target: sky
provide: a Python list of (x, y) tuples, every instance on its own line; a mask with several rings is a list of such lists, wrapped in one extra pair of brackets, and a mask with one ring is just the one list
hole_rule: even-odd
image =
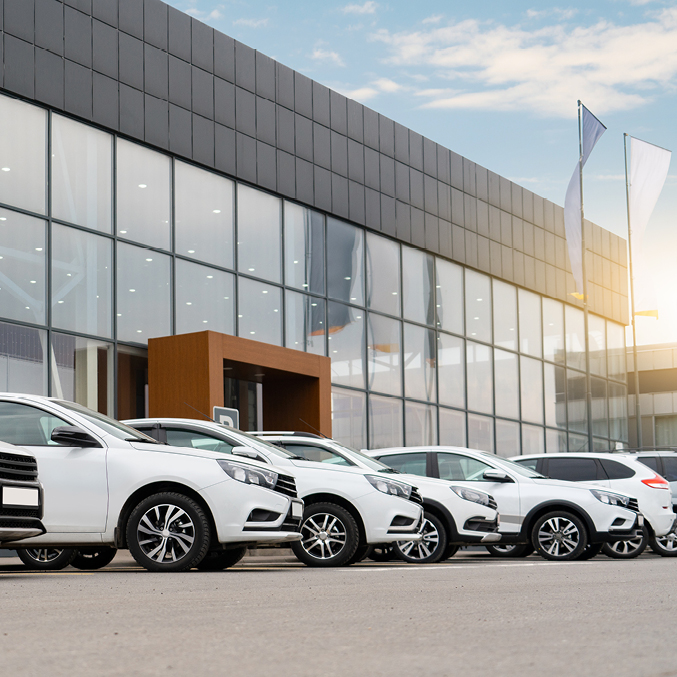
[[(585, 166), (583, 194), (586, 218), (627, 239), (624, 149), (624, 133), (677, 152), (677, 0), (594, 0), (558, 5), (552, 3), (496, 0), (453, 2), (446, 0), (362, 0), (334, 2), (311, 0), (168, 0), (173, 5), (288, 66), (364, 104), (561, 206), (578, 157), (577, 102), (579, 98), (608, 128)], [(677, 158), (672, 161), (667, 180), (645, 235), (646, 253), (652, 264), (657, 288), (659, 319), (637, 318), (638, 345), (677, 341)]]

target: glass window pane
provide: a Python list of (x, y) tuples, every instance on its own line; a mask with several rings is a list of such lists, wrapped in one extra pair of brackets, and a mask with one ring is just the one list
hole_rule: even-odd
[(235, 310), (234, 275), (208, 267), (177, 259), (175, 272), (176, 276), (176, 324), (175, 333), (179, 334), (209, 330), (232, 335), (235, 333)]
[(461, 408), (465, 407), (465, 348), (463, 339), (445, 334), (438, 333), (438, 356), (439, 402), (445, 404)]
[(176, 161), (175, 166), (175, 249), (176, 253), (227, 268), (234, 268), (234, 185), (232, 181), (190, 165)]
[(0, 209), (0, 315), (4, 317), (32, 323), (45, 324), (46, 270), (46, 222), (7, 210)]
[(524, 424), (522, 426), (522, 454), (525, 455), (545, 453), (544, 438), (544, 429), (540, 427)]
[(435, 331), (406, 323), (404, 323), (404, 362), (405, 396), (428, 401), (435, 401), (436, 397), (435, 379), (436, 375), (435, 362)]
[(507, 458), (520, 454), (520, 424), (516, 422), (496, 419), (495, 423), (496, 429), (496, 453), (500, 456)]
[(367, 422), (366, 401), (366, 394), (362, 392), (351, 391), (333, 387), (332, 392), (332, 438), (340, 443), (359, 450), (367, 448), (366, 427)]
[(47, 344), (47, 331), (0, 322), (0, 391), (42, 395), (47, 395), (47, 366), (44, 354), (44, 349)]
[(400, 252), (399, 245), (395, 242), (371, 233), (367, 233), (367, 307), (386, 313), (399, 316), (401, 312), (400, 305)]
[(518, 355), (501, 350), (495, 349), (494, 354), (495, 386), (496, 390), (495, 395), (495, 413), (498, 415), (513, 418), (519, 418), (519, 389), (518, 366)]
[(560, 364), (564, 364), (564, 326), (563, 303), (551, 299), (543, 298), (543, 332), (544, 358)]
[(237, 221), (238, 267), (241, 272), (275, 282), (281, 282), (281, 200), (264, 192), (238, 184)]
[(541, 343), (542, 339), (541, 334), (542, 330), (541, 317), (541, 300), (539, 296), (533, 293), (520, 289), (519, 292), (519, 314), (520, 336), (520, 352), (537, 357), (542, 357)]
[(544, 368), (545, 417), (545, 421), (546, 425), (555, 427), (566, 428), (566, 389), (565, 372), (564, 368), (545, 363)]
[(47, 114), (45, 110), (5, 96), (0, 96), (0, 128), (4, 131), (0, 137), (0, 201), (26, 210), (42, 214), (46, 212), (47, 119)]
[(117, 334), (118, 340), (131, 342), (146, 343), (149, 338), (170, 335), (171, 331), (170, 311), (171, 305), (170, 274), (170, 257), (138, 247), (123, 243), (118, 243), (117, 268)]
[(403, 313), (405, 318), (417, 322), (430, 325), (434, 324), (435, 313), (433, 288), (434, 284), (434, 257), (419, 250), (404, 246), (402, 246), (403, 295)]
[(57, 327), (87, 334), (111, 337), (112, 327), (112, 239), (54, 223), (52, 232), (52, 324)]
[(117, 233), (122, 237), (160, 248), (170, 249), (170, 205), (171, 161), (169, 157), (133, 143), (118, 139), (117, 144)]
[(364, 305), (364, 253), (363, 230), (332, 218), (327, 218), (327, 279), (328, 295), (335, 299), (360, 305)]
[(368, 354), (369, 376), (369, 389), (394, 395), (402, 395), (401, 370), (401, 322), (371, 313), (368, 318)]
[(438, 328), (458, 334), (463, 334), (464, 328), (463, 293), (463, 268), (446, 260), (436, 258), (436, 323)]
[(111, 233), (112, 203), (112, 136), (108, 134), (66, 118), (55, 115), (52, 118), (52, 214), (56, 218), (104, 232)]
[[(677, 443), (677, 416), (673, 415), (671, 416), (659, 416), (655, 417), (655, 425), (656, 445), (661, 446), (675, 446)], [(641, 462), (657, 471), (657, 464), (655, 460), (650, 458), (641, 458)], [(668, 459), (664, 458), (663, 461), (667, 471), (668, 467), (666, 461), (670, 460), (671, 464), (677, 459)], [(669, 481), (677, 481), (677, 477), (674, 480), (668, 479), (667, 472), (665, 478)]]
[(114, 383), (113, 379), (114, 359), (114, 348), (112, 344), (63, 334), (53, 333), (52, 338), (54, 356), (51, 392), (52, 396), (78, 403), (100, 413), (114, 416)]
[(490, 347), (468, 341), (466, 347), (467, 377), (467, 393), (468, 409), (488, 413), (493, 413), (493, 389), (492, 366), (492, 351)]
[(483, 476), (485, 472), (494, 469), (489, 465), (479, 460), (458, 454), (443, 452), (439, 452), (437, 455), (439, 478), (451, 481), (485, 481)]
[(425, 452), (412, 452), (399, 454), (387, 455), (379, 459), (385, 464), (401, 473), (419, 475), (417, 476), (427, 477), (427, 460), (428, 454)]
[(149, 414), (148, 405), (148, 351), (145, 349), (117, 344), (117, 382), (118, 386), (117, 407), (118, 421), (132, 418), (147, 418)]
[(580, 452), (589, 451), (588, 437), (586, 436), (569, 433), (568, 451), (573, 452)]
[(468, 447), (472, 449), (477, 449), (494, 453), (494, 419), (488, 417), (472, 414), (468, 414)]
[(466, 322), (466, 334), (478, 340), (492, 342), (492, 316), (490, 278), (466, 268), (465, 273), (465, 290), (466, 308), (465, 312)]
[(298, 350), (320, 355), (325, 355), (325, 339), (326, 333), (325, 300), (290, 291), (286, 291), (285, 317), (286, 325), (286, 346)]
[(627, 373), (626, 360), (625, 333), (625, 328), (615, 323), (607, 322), (607, 340), (608, 362), (608, 374), (610, 378), (625, 382)]
[[(626, 386), (613, 383), (609, 383), (609, 415), (610, 437), (615, 440), (626, 441), (628, 437), (627, 429), (628, 425), (627, 407)], [(658, 430), (658, 422), (655, 429)], [(663, 443), (657, 440), (657, 444)]]
[(239, 287), (238, 308), (239, 327), (238, 336), (274, 345), (282, 345), (282, 300), (280, 288), (258, 282), (244, 278), (240, 278), (238, 283)]
[(525, 420), (538, 423), (543, 423), (543, 386), (542, 363), (538, 360), (522, 357), (520, 365), (521, 383), (521, 395), (522, 419)]
[(494, 343), (498, 346), (512, 350), (518, 350), (517, 292), (517, 289), (513, 286), (493, 279), (493, 306), (494, 328)]
[(324, 216), (319, 213), (295, 204), (284, 202), (285, 226), (285, 266), (286, 284), (295, 288), (319, 294), (324, 294), (325, 251), (324, 246)]
[(593, 452), (606, 452), (611, 450), (610, 444), (608, 440), (604, 439), (597, 438), (593, 438)]
[(592, 402), (593, 435), (608, 437), (609, 432), (608, 428), (607, 411), (607, 384), (604, 380), (592, 377), (591, 380)]
[(584, 315), (582, 310), (565, 305), (566, 348), (567, 364), (570, 368), (582, 370), (586, 370), (585, 357), (585, 348)]
[(546, 429), (546, 453), (563, 453), (568, 451), (567, 438), (566, 432), (548, 429)]
[(328, 319), (329, 335), (328, 339), (329, 353), (331, 360), (332, 383), (360, 388), (365, 388), (365, 343), (364, 334), (365, 328), (364, 311), (334, 302), (328, 302)]
[(466, 416), (465, 412), (448, 409), (440, 407), (438, 412), (439, 418), (439, 444), (446, 446), (453, 446), (466, 447)]
[(369, 448), (374, 449), (397, 446), (402, 446), (403, 442), (402, 425), (403, 421), (402, 400), (393, 398), (370, 395), (369, 400), (370, 429), (369, 442)]
[(412, 402), (405, 402), (405, 414), (406, 446), (412, 446), (433, 445), (437, 445), (437, 422), (436, 407)]
[(606, 323), (604, 319), (595, 315), (589, 314), (588, 322), (589, 338), (590, 360), (590, 369), (591, 373), (601, 376), (606, 376)]
[(586, 433), (587, 431), (586, 381), (585, 374), (567, 369), (567, 402), (568, 422), (569, 430)]

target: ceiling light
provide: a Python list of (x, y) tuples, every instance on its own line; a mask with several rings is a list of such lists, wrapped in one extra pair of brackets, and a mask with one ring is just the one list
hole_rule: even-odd
[(142, 333), (142, 330), (137, 330), (137, 333)]
[(142, 189), (144, 189), (148, 186), (145, 184), (139, 184), (138, 187)]
[(192, 254), (195, 253), (195, 250), (188, 250), (188, 253)]
[(119, 230), (120, 234), (125, 234), (128, 232), (125, 230), (120, 230), (120, 232)]
[(30, 282), (31, 284), (35, 284), (38, 282), (34, 280), (31, 280)]
[(221, 213), (221, 210), (217, 209), (212, 211), (214, 212), (213, 213), (217, 214)]
[(352, 279), (350, 278), (352, 277), (346, 277), (343, 279), (348, 280)]
[(64, 302), (65, 301), (61, 300), (57, 302), (60, 304), (63, 304)]
[(35, 250), (41, 252), (39, 251), (43, 251), (43, 248), (39, 247), (40, 248), (35, 248)]
[(312, 308), (313, 307), (316, 307), (317, 305), (317, 303), (311, 303)]
[(186, 305), (192, 305), (192, 302), (186, 302)]
[(5, 221), (7, 220), (6, 217), (0, 217), (0, 221)]
[(130, 292), (135, 292), (135, 289), (129, 289)]
[(146, 258), (145, 260), (148, 262), (152, 262), (154, 260), (151, 258)]
[(255, 334), (255, 331), (250, 331), (250, 334), (253, 335)]
[(203, 320), (203, 323), (208, 323), (208, 320)]
[(4, 167), (3, 166), (2, 171), (7, 172), (11, 171), (9, 167)]
[(263, 294), (267, 294), (268, 292), (267, 290), (263, 290), (262, 292)]
[(248, 268), (249, 273), (250, 272), (254, 272), (255, 270), (255, 268)]
[(209, 275), (205, 277), (207, 277), (207, 279), (213, 279), (213, 275)]
[(299, 263), (298, 260), (294, 260), (293, 262), (294, 264), (298, 264)]
[(480, 298), (475, 299), (479, 302), (480, 302), (484, 299)]

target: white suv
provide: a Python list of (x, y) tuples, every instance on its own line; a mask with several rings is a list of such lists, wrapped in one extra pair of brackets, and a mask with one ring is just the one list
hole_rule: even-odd
[(271, 444), (240, 431), (214, 422), (188, 419), (153, 418), (130, 420), (125, 423), (171, 446), (213, 450), (229, 458), (247, 456), (288, 469), (296, 477), (299, 495), (305, 502), (301, 542), (292, 543), (292, 549), (299, 560), (310, 566), (344, 566), (360, 560), (372, 545), (404, 540), (415, 541), (421, 538), (419, 531), (422, 519), (421, 496), (412, 485), (373, 469), (366, 469), (345, 464), (322, 465), (308, 461)]
[(227, 458), (208, 450), (179, 449), (161, 445), (141, 433), (77, 404), (39, 396), (0, 394), (0, 439), (25, 447), (37, 458), (45, 497), (44, 534), (18, 543), (34, 550), (82, 548), (128, 548), (138, 563), (153, 571), (182, 571), (195, 566), (208, 570), (223, 569), (240, 560), (249, 544), (298, 540), (303, 503), (298, 499), (293, 474), (249, 459)]
[(372, 456), (403, 472), (421, 472), (428, 476), (451, 480), (454, 484), (474, 488), (480, 487), (495, 497), (501, 517), (501, 543), (523, 544), (536, 550), (544, 558), (554, 560), (571, 560), (585, 558), (598, 553), (603, 543), (634, 537), (644, 521), (638, 510), (637, 500), (625, 493), (608, 491), (599, 487), (548, 479), (528, 468), (489, 453), (464, 448), (439, 446), (380, 449), (367, 452)]

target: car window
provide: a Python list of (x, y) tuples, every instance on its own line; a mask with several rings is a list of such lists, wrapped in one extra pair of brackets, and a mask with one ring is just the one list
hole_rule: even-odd
[(659, 469), (659, 462), (657, 457), (638, 457), (637, 461), (638, 460), (643, 464), (648, 467), (652, 470), (657, 473), (659, 472), (658, 467)]
[(514, 459), (514, 462), (522, 466), (529, 468), (536, 472), (539, 459), (535, 458), (529, 458), (527, 459)]
[(10, 402), (0, 402), (0, 440), (20, 446), (24, 445), (31, 446), (60, 446), (50, 440), (53, 429), (62, 426), (70, 426), (71, 424), (41, 409), (32, 406)]
[(292, 454), (310, 461), (345, 466), (352, 466), (355, 465), (338, 454), (325, 448), (312, 445), (282, 443), (283, 447)]
[(598, 467), (595, 459), (573, 458), (551, 458), (547, 460), (547, 476), (555, 479), (571, 481), (593, 481), (599, 479), (605, 479), (598, 476)]
[(380, 457), (380, 460), (401, 473), (418, 475), (423, 477), (427, 476), (427, 456), (426, 452), (417, 452), (413, 453), (395, 454)]
[(230, 454), (235, 445), (230, 444), (224, 440), (209, 436), (199, 432), (183, 429), (166, 429), (167, 441), (168, 445), (179, 447), (186, 447), (223, 453)]
[(608, 459), (600, 459), (600, 462), (609, 479), (611, 480), (624, 479), (634, 477), (636, 473), (633, 469), (617, 461)]
[(663, 466), (663, 475), (668, 482), (673, 482), (677, 481), (677, 457), (662, 456)]
[(485, 481), (483, 475), (486, 470), (494, 470), (491, 466), (477, 459), (458, 454), (448, 453), (438, 453), (437, 457), (438, 462), (439, 478), (447, 480), (476, 481)]

